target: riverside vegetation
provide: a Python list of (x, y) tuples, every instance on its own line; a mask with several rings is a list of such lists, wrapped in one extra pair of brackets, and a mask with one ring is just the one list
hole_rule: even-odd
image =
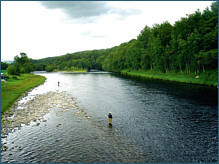
[(121, 45), (106, 49), (86, 51), (71, 53), (57, 57), (46, 58), (38, 60), (34, 60), (35, 66), (35, 70), (46, 70), (46, 68), (50, 67), (50, 71), (57, 70), (70, 70), (81, 69), (85, 70), (94, 69), (117, 72), (121, 72), (130, 75), (135, 75), (154, 78), (165, 79), (183, 82), (203, 84), (217, 86), (218, 84), (217, 80), (218, 60), (218, 2), (213, 2), (210, 8), (207, 8), (202, 12), (198, 10), (194, 13), (181, 18), (172, 25), (166, 21), (161, 24), (154, 24), (152, 28), (147, 26), (141, 31), (137, 38), (121, 44)]
[[(32, 60), (33, 63), (31, 69), (38, 71), (44, 70), (49, 72), (54, 71), (77, 71), (81, 70), (86, 71), (92, 69), (96, 69), (108, 71), (118, 72), (129, 75), (134, 75), (146, 77), (164, 79), (190, 83), (195, 83), (209, 85), (218, 86), (218, 16), (218, 1), (212, 3), (211, 7), (205, 9), (202, 13), (199, 9), (193, 13), (181, 18), (172, 25), (167, 20), (161, 24), (154, 24), (153, 27), (145, 26), (137, 37), (137, 39), (133, 39), (128, 42), (123, 43), (118, 46), (106, 49), (86, 51), (71, 53), (56, 57), (51, 57), (38, 60)], [(25, 71), (27, 66), (30, 68), (29, 62), (22, 71)]]
[(218, 71), (216, 70), (210, 70), (200, 73), (198, 77), (197, 74), (193, 73), (187, 74), (185, 71), (181, 73), (172, 71), (165, 73), (157, 71), (150, 70), (146, 71), (137, 71), (123, 70), (122, 69), (121, 74), (126, 75), (135, 76), (139, 76), (149, 78), (159, 79), (172, 81), (188, 83), (195, 84), (199, 84), (213, 86), (218, 86)]
[[(6, 79), (6, 82), (2, 82), (1, 80), (1, 114), (8, 112), (10, 108), (16, 101), (19, 98), (26, 92), (32, 88), (33, 88), (41, 84), (45, 81), (46, 78), (43, 76), (36, 75), (30, 74), (21, 74), (19, 75), (9, 75), (9, 79)], [(5, 72), (4, 70), (3, 72)]]

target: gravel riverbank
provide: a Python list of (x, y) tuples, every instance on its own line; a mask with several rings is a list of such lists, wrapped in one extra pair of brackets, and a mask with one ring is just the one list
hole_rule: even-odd
[[(9, 112), (4, 113), (3, 118), (3, 122), (1, 126), (1, 137), (3, 138), (7, 137), (8, 133), (13, 132), (17, 127), (18, 129), (23, 125), (27, 125), (32, 121), (36, 122), (35, 126), (39, 126), (38, 120), (45, 122), (47, 120), (43, 120), (43, 116), (51, 110), (49, 109), (55, 108), (59, 108), (63, 109), (62, 112), (67, 111), (65, 110), (73, 109), (77, 110), (76, 117), (80, 117), (88, 119), (91, 117), (87, 116), (86, 112), (85, 111), (84, 113), (82, 108), (81, 110), (74, 100), (74, 98), (69, 96), (66, 92), (57, 92), (51, 91), (44, 94), (40, 94), (36, 95), (33, 99), (29, 100), (28, 101), (26, 96), (18, 100), (13, 106)], [(4, 152), (5, 147), (1, 143), (1, 148)]]

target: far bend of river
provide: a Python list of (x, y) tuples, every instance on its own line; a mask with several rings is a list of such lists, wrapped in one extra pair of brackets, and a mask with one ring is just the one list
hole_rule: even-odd
[[(108, 162), (145, 163), (188, 163), (205, 162), (209, 163), (218, 161), (218, 92), (217, 88), (164, 81), (147, 79), (135, 77), (129, 77), (111, 73), (104, 72), (74, 73), (36, 73), (46, 76), (47, 80), (44, 84), (31, 91), (28, 96), (30, 97), (40, 93), (58, 90), (65, 91), (73, 97), (75, 97), (78, 104), (91, 117), (90, 120), (82, 120), (79, 124), (73, 114), (67, 112), (59, 116), (55, 115), (52, 111), (43, 117), (48, 122), (41, 122), (39, 126), (26, 125), (12, 133), (10, 133), (6, 139), (8, 148), (16, 145), (13, 149), (1, 153), (1, 158), (2, 162), (35, 163), (52, 163), (56, 162), (69, 163), (85, 163), (89, 162), (100, 163)], [(108, 127), (108, 112), (112, 112), (113, 118), (113, 123), (112, 127)], [(60, 81), (60, 87), (58, 87), (58, 81)], [(58, 123), (62, 126), (57, 127)]]

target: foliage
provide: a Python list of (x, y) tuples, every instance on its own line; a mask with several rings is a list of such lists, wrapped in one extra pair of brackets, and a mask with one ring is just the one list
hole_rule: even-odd
[(33, 61), (30, 57), (29, 59), (26, 53), (20, 53), (20, 58), (18, 55), (14, 57), (14, 65), (16, 68), (17, 74), (20, 73), (29, 73), (33, 71), (34, 70), (33, 67), (34, 69), (33, 65)]
[(52, 66), (48, 65), (49, 66), (46, 66), (45, 70), (48, 72), (52, 72), (54, 68)]
[(8, 64), (4, 62), (1, 62), (1, 70), (6, 70), (8, 68)]
[(154, 24), (152, 28), (148, 26), (144, 27), (136, 39), (133, 39), (128, 42), (120, 44), (119, 46), (103, 50), (97, 50), (77, 52), (57, 57), (47, 58), (34, 61), (35, 65), (35, 68), (45, 70), (45, 68), (54, 68), (48, 70), (71, 70), (71, 68), (75, 68), (87, 70), (92, 69), (96, 69), (119, 72), (124, 69), (135, 70), (143, 70), (147, 71), (149, 70), (160, 71), (164, 73), (175, 72), (200, 75), (208, 70), (214, 70), (218, 69), (218, 1), (212, 3), (211, 8), (206, 8), (202, 13), (198, 10), (192, 14), (182, 18), (173, 25), (166, 21), (161, 24)]
[(15, 66), (13, 65), (9, 65), (9, 67), (7, 69), (7, 73), (10, 75), (18, 75), (18, 73)]

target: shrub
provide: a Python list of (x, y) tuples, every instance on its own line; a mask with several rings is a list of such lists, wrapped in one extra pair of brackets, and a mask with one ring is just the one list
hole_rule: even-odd
[(17, 75), (20, 74), (16, 71), (16, 67), (12, 65), (9, 65), (7, 69), (7, 73), (10, 75)]
[(45, 69), (47, 72), (52, 72), (54, 68), (53, 67), (48, 65)]
[(23, 66), (20, 70), (21, 75), (22, 74), (26, 73), (25, 68)]

